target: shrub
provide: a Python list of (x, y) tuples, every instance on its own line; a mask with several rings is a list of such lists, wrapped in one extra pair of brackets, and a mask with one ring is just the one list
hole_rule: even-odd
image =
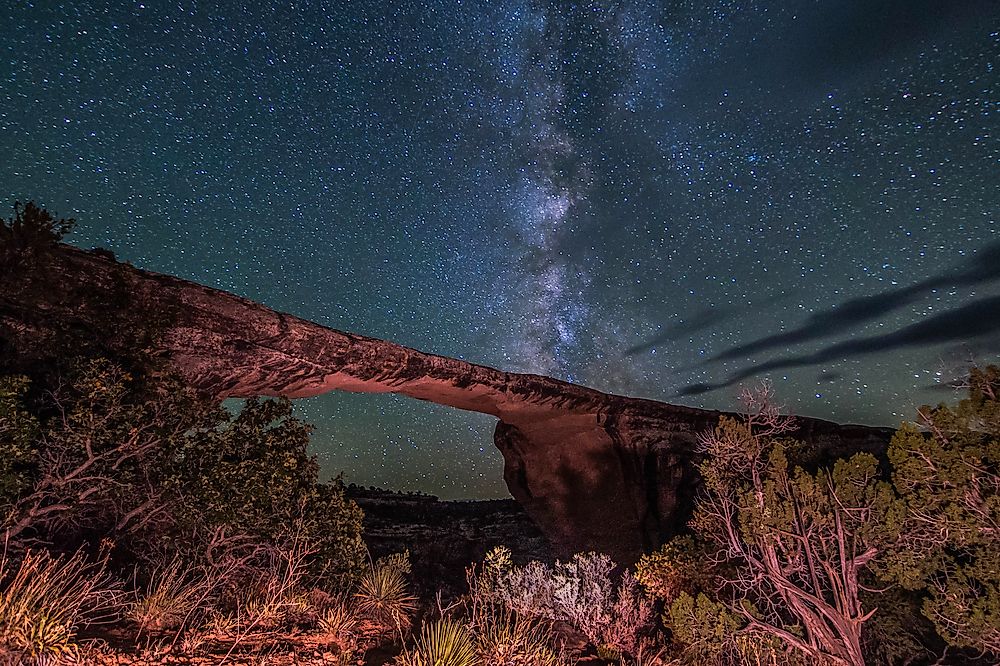
[(861, 631), (877, 609), (864, 607), (861, 595), (864, 579), (873, 577), (872, 561), (883, 553), (890, 539), (883, 525), (894, 501), (890, 485), (879, 480), (878, 460), (865, 452), (835, 462), (832, 468), (812, 472), (792, 464), (785, 436), (791, 424), (777, 412), (766, 384), (760, 389), (743, 391), (744, 413), (740, 418), (721, 417), (717, 428), (701, 437), (703, 492), (696, 505), (690, 525), (701, 540), (714, 545), (713, 572), (719, 579), (710, 601), (723, 605), (727, 613), (739, 619), (743, 634), (762, 634), (765, 642), (778, 641), (815, 659), (848, 664), (864, 664)]
[(511, 590), (505, 579), (514, 573), (510, 550), (500, 545), (488, 552), (481, 566), (473, 566), (467, 569), (468, 592), (464, 600), (469, 626), (476, 639), (481, 663), (499, 666), (556, 666), (564, 663), (553, 648), (555, 638), (548, 620), (515, 611), (509, 606), (509, 596), (501, 592)]
[(511, 611), (499, 610), (487, 620), (477, 624), (474, 628), (480, 662), (496, 666), (559, 666), (563, 662), (552, 648), (554, 638), (548, 625), (541, 623), (537, 620), (519, 617)]
[(31, 382), (25, 377), (19, 376), (0, 377), (0, 511), (7, 513), (19, 497), (30, 488), (36, 475), (39, 427), (38, 420), (24, 407), (25, 395)]
[(995, 656), (1000, 655), (1000, 367), (990, 366), (984, 369), (973, 368), (968, 379), (968, 396), (956, 406), (920, 407), (918, 424), (904, 424), (893, 437), (888, 454), (893, 466), (893, 484), (900, 499), (892, 526), (899, 537), (881, 567), (884, 576), (908, 589), (926, 593), (923, 611), (944, 639), (955, 646), (977, 650)]
[(705, 544), (698, 542), (691, 534), (673, 538), (653, 553), (644, 555), (636, 565), (636, 578), (649, 594), (656, 598), (663, 600), (668, 607), (683, 591), (693, 595), (711, 586), (714, 577), (708, 564), (710, 560)]
[(652, 629), (654, 617), (653, 605), (642, 593), (632, 573), (624, 571), (617, 585), (612, 577), (617, 565), (607, 556), (595, 553), (575, 554), (568, 562), (557, 562), (553, 567), (534, 561), (522, 567), (511, 567), (496, 576), (495, 589), (496, 598), (502, 605), (523, 616), (567, 622), (582, 633), (591, 643), (609, 654), (637, 655), (642, 643), (641, 636)]
[(151, 378), (135, 377), (107, 359), (79, 360), (59, 390), (51, 391), (45, 404), (27, 406), (27, 385), (22, 378), (0, 378), (0, 454), (0, 471), (8, 472), (0, 479), (0, 520), (8, 546), (16, 553), (33, 539), (57, 540), (71, 548), (96, 535), (113, 537), (121, 553), (152, 562), (180, 559), (192, 565), (226, 569), (239, 562), (245, 568), (266, 569), (269, 548), (298, 537), (313, 544), (306, 566), (312, 582), (345, 587), (357, 578), (363, 563), (360, 508), (346, 497), (340, 481), (320, 485), (318, 463), (307, 453), (309, 426), (294, 418), (288, 400), (249, 400), (235, 417), (166, 374)]

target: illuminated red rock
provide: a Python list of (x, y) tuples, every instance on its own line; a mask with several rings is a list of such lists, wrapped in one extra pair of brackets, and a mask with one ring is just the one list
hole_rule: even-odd
[[(52, 257), (51, 273), (61, 285), (87, 284), (93, 289), (127, 294), (144, 316), (171, 322), (159, 344), (175, 368), (192, 384), (221, 397), (266, 396), (308, 397), (333, 390), (399, 394), (498, 417), (494, 440), (505, 461), (504, 478), (511, 493), (544, 532), (560, 556), (583, 550), (600, 550), (628, 563), (675, 531), (689, 512), (697, 482), (692, 457), (697, 435), (714, 426), (720, 413), (608, 394), (542, 376), (513, 373), (418, 351), (385, 341), (330, 329), (216, 289), (119, 264), (97, 254), (64, 247)], [(89, 310), (73, 305), (73, 300), (53, 289), (41, 304), (21, 298), (22, 289), (0, 289), (0, 321), (7, 330), (23, 334), (58, 321), (86, 327)], [(889, 431), (801, 418), (798, 436), (825, 451), (878, 450), (888, 442)]]

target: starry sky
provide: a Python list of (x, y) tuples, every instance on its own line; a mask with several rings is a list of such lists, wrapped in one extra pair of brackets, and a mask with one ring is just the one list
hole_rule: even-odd
[[(603, 390), (713, 409), (734, 409), (738, 384), (769, 377), (786, 411), (847, 422), (895, 426), (920, 404), (951, 399), (948, 385), (970, 363), (1000, 359), (1000, 4), (992, 0), (718, 0), (553, 2), (512, 0), (233, 2), (28, 2), (13, 0), (0, 9), (0, 203), (32, 200), (79, 223), (70, 241), (82, 247), (102, 246), (138, 266), (218, 287), (325, 325), (512, 371), (541, 373)], [(491, 418), (393, 396), (334, 394), (298, 402), (300, 415), (317, 426), (313, 444), (326, 472), (354, 482), (456, 497), (506, 496)]]

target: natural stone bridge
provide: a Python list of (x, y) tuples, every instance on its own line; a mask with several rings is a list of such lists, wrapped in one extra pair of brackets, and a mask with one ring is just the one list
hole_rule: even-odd
[[(58, 285), (87, 284), (91, 291), (125, 294), (141, 316), (169, 322), (159, 344), (177, 370), (195, 386), (221, 397), (270, 396), (307, 397), (333, 390), (397, 394), (496, 416), (495, 443), (504, 457), (504, 478), (510, 491), (550, 539), (559, 555), (585, 550), (604, 551), (622, 562), (631, 562), (675, 532), (690, 511), (697, 480), (692, 458), (698, 434), (714, 426), (720, 413), (607, 394), (542, 376), (512, 373), (422, 352), (392, 343), (330, 329), (216, 289), (119, 264), (101, 254), (60, 246), (47, 269)], [(43, 304), (21, 297), (27, 291), (14, 284), (0, 288), (0, 325), (24, 333), (51, 324), (87, 326), (87, 311), (54, 289), (43, 295)], [(884, 448), (890, 432), (800, 417), (796, 436), (831, 453)]]

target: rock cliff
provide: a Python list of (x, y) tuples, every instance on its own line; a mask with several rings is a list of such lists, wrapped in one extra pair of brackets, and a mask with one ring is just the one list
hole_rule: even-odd
[[(8, 277), (0, 291), (0, 332), (16, 353), (18, 336), (41, 340), (55, 327), (85, 329), (109, 306), (95, 307), (80, 300), (78, 285), (87, 285), (84, 298), (131, 308), (135, 318), (163, 323), (155, 345), (190, 383), (221, 397), (266, 396), (308, 397), (333, 390), (399, 394), (498, 417), (494, 440), (505, 461), (504, 477), (510, 492), (549, 538), (558, 555), (589, 549), (606, 552), (620, 561), (630, 562), (674, 532), (688, 514), (697, 482), (691, 457), (698, 434), (714, 426), (720, 413), (613, 395), (537, 375), (512, 373), (407, 348), (394, 343), (330, 329), (219, 290), (114, 262), (104, 254), (61, 246), (46, 259), (44, 287)], [(879, 450), (887, 443), (890, 431), (800, 418), (798, 436), (823, 451)]]

